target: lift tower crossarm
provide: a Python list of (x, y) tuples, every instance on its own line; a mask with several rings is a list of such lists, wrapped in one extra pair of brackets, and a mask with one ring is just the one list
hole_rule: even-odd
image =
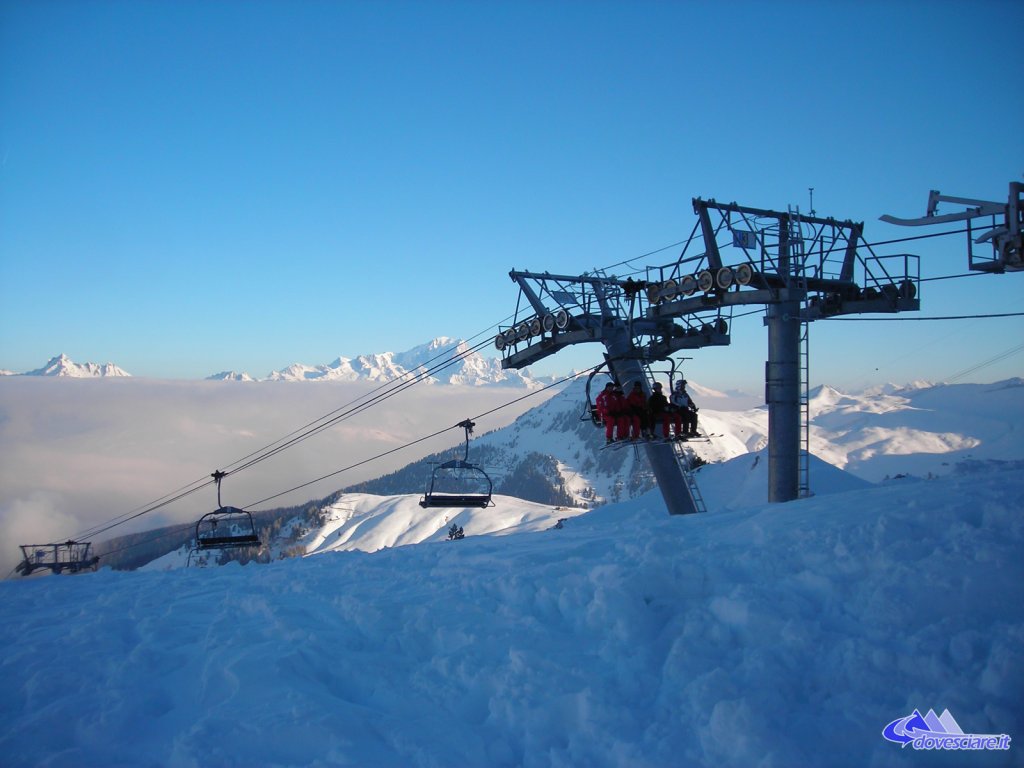
[[(708, 200), (698, 197), (693, 199), (695, 210), (699, 213), (699, 207), (711, 208), (722, 211), (733, 212), (761, 218), (768, 218), (791, 217), (790, 213), (738, 205), (734, 203), (725, 204), (716, 202), (713, 198)], [(801, 222), (806, 224), (842, 227), (850, 227), (856, 224), (850, 219), (841, 221), (832, 217), (823, 218), (823, 217), (808, 216), (801, 214), (799, 217)]]
[[(719, 318), (686, 327), (673, 322), (673, 318), (652, 314), (649, 309), (634, 316), (633, 300), (642, 303), (644, 281), (588, 274), (574, 276), (513, 270), (508, 275), (520, 286), (522, 294), (536, 314), (531, 320), (516, 323), (511, 329), (498, 335), (499, 349), (505, 353), (501, 362), (503, 369), (521, 369), (574, 344), (597, 341), (607, 344), (611, 338), (624, 333), (631, 338), (647, 337), (651, 340), (646, 345), (634, 344), (626, 356), (639, 360), (661, 359), (681, 349), (729, 345), (728, 329), (715, 306), (693, 306), (686, 314), (715, 313)], [(564, 322), (555, 325), (542, 297), (549, 297), (557, 303)], [(521, 335), (515, 331), (525, 326)], [(524, 348), (518, 345), (530, 341)]]
[[(784, 228), (797, 218), (800, 224), (819, 228), (818, 240), (826, 239), (821, 234), (827, 230), (833, 234), (832, 240), (839, 240), (838, 233), (844, 233), (846, 244), (838, 282), (853, 284), (858, 245), (863, 236), (863, 222), (855, 222), (849, 219), (841, 221), (831, 217), (827, 218), (801, 215), (796, 216), (790, 213), (739, 205), (735, 203), (723, 204), (712, 199), (706, 200), (698, 197), (692, 199), (694, 210), (699, 217), (705, 242), (706, 254), (711, 268), (716, 269), (722, 266), (716, 239), (716, 230), (711, 224), (709, 210), (713, 209), (723, 213), (723, 223), (728, 222), (728, 213), (740, 214), (745, 220), (749, 217), (776, 220), (780, 228), (780, 237)], [(788, 284), (789, 272), (788, 265), (779, 265), (777, 278)], [(809, 280), (808, 288), (814, 290), (820, 287)]]

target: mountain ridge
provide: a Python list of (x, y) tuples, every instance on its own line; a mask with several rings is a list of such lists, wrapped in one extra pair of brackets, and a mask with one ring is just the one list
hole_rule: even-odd
[(40, 368), (19, 374), (5, 370), (0, 375), (19, 376), (57, 377), (74, 378), (129, 377), (133, 375), (111, 362), (100, 364), (90, 362), (81, 364), (73, 362), (64, 352), (52, 358)]
[[(425, 383), (534, 389), (551, 382), (551, 377), (534, 379), (527, 370), (504, 370), (499, 360), (486, 357), (470, 347), (466, 340), (439, 337), (402, 352), (369, 353), (351, 357), (340, 356), (330, 363), (315, 365), (296, 363), (271, 372), (261, 380), (246, 372), (224, 371), (205, 377), (206, 381), (258, 382), (265, 381), (340, 381), (344, 382), (365, 381), (381, 383), (417, 376), (426, 376)], [(129, 377), (133, 375), (113, 363), (76, 363), (62, 352), (40, 368), (22, 373), (0, 371), (0, 375), (84, 378)]]

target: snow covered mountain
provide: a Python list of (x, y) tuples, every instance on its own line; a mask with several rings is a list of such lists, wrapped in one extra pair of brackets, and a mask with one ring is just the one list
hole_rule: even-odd
[(874, 482), (899, 475), (941, 475), (950, 473), (959, 461), (997, 461), (1024, 457), (1024, 433), (1019, 429), (1024, 420), (1024, 380), (1020, 377), (990, 384), (925, 385), (921, 382), (885, 393), (850, 395), (822, 386), (813, 392), (810, 401), (811, 420), (810, 451), (831, 464)]
[[(276, 381), (350, 381), (365, 380), (375, 382), (384, 382), (427, 371), (433, 371), (426, 382), (478, 386), (502, 386), (531, 388), (541, 385), (525, 371), (507, 371), (502, 369), (499, 360), (486, 357), (471, 349), (467, 342), (446, 337), (440, 337), (402, 353), (389, 352), (361, 355), (355, 358), (339, 357), (330, 364), (314, 366), (295, 364), (270, 374), (266, 379)], [(456, 354), (461, 358), (436, 371), (432, 370)]]
[(230, 381), (249, 382), (256, 381), (250, 375), (244, 372), (240, 373), (233, 371), (225, 371), (207, 377), (206, 380), (217, 381)]
[[(313, 366), (297, 363), (270, 373), (263, 381), (340, 381), (345, 382), (366, 381), (382, 383), (430, 371), (431, 375), (424, 382), (428, 384), (446, 384), (485, 387), (491, 386), (533, 389), (550, 383), (550, 379), (533, 379), (528, 370), (503, 370), (498, 359), (485, 356), (471, 349), (467, 342), (446, 337), (440, 337), (401, 353), (388, 352), (360, 355), (354, 358), (339, 357), (330, 363)], [(93, 363), (77, 364), (62, 353), (42, 367), (21, 375), (78, 377), (131, 376), (112, 362), (101, 365)], [(209, 376), (205, 380), (248, 382), (261, 381), (245, 372), (223, 371)], [(9, 371), (0, 370), (0, 375), (19, 375)], [(457, 360), (446, 365), (445, 361), (457, 356)]]
[(103, 364), (89, 363), (77, 364), (63, 353), (51, 359), (41, 368), (21, 374), (29, 376), (63, 377), (82, 378), (105, 377), (128, 377), (132, 375), (111, 362)]

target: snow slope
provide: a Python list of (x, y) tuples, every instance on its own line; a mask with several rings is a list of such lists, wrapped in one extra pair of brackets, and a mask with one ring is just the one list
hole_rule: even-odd
[(848, 395), (827, 387), (820, 387), (811, 399), (811, 452), (832, 464), (873, 482), (898, 474), (947, 474), (959, 461), (1012, 459), (1024, 457), (1024, 379), (1017, 378), (991, 384), (914, 386), (888, 393)]
[[(103, 765), (108, 766), (823, 766), (1020, 765), (1024, 722), (1020, 693), (1024, 688), (1024, 517), (1024, 476), (1017, 465), (926, 481), (905, 481), (790, 503), (670, 518), (657, 494), (579, 515), (559, 529), (394, 547), (375, 552), (331, 552), (260, 566), (38, 578), (0, 584), (0, 755), (5, 766)], [(966, 732), (1011, 735), (1009, 751), (983, 754), (919, 753), (882, 739), (883, 727), (917, 709), (949, 710)]]
[(421, 508), (418, 502), (419, 496), (380, 497), (368, 494), (349, 494), (327, 509), (328, 520), (323, 527), (311, 532), (302, 542), (307, 553), (355, 550), (371, 552), (390, 547), (447, 540), (448, 529), (453, 525), (461, 527), (467, 536), (490, 535), (507, 535), (551, 529), (561, 519), (578, 515), (586, 510), (542, 505), (496, 494), (493, 499), (494, 506), (482, 509)]
[[(442, 508), (423, 509), (419, 503), (420, 495), (380, 496), (363, 493), (349, 493), (322, 509), (323, 525), (317, 526), (294, 517), (285, 525), (276, 540), (263, 542), (269, 546), (271, 559), (335, 551), (353, 551), (374, 552), (391, 547), (448, 540), (448, 529), (453, 525), (460, 527), (467, 536), (518, 534), (551, 529), (562, 520), (584, 513), (586, 509), (543, 505), (495, 493), (491, 507), (458, 509)], [(220, 552), (190, 554), (191, 543), (147, 563), (140, 571), (162, 571), (188, 567), (190, 562), (215, 565)]]

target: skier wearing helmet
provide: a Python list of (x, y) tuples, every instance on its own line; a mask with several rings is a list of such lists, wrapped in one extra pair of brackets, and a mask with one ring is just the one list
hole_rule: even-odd
[(680, 380), (676, 385), (671, 400), (672, 404), (678, 408), (683, 422), (683, 436), (695, 436), (698, 434), (697, 427), (697, 413), (699, 409), (695, 404), (686, 390), (686, 380)]

